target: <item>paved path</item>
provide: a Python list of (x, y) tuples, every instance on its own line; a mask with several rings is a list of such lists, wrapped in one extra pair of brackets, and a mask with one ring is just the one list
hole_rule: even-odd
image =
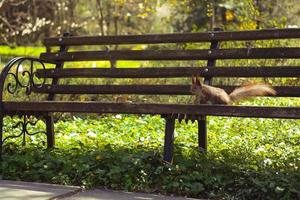
[(192, 200), (192, 198), (178, 197), (173, 197), (160, 195), (143, 193), (135, 193), (122, 191), (104, 190), (100, 189), (96, 189), (94, 190), (90, 190), (81, 192), (74, 195), (70, 197), (63, 199), (70, 200), (121, 200), (171, 200)]
[(0, 180), (0, 200), (55, 200), (53, 199), (61, 200), (59, 199), (68, 200), (121, 200), (119, 199), (126, 200), (192, 200), (192, 198), (178, 197), (172, 197), (160, 195), (141, 193), (136, 193), (121, 191), (106, 190), (102, 189), (98, 189), (83, 191), (78, 187), (57, 185), (40, 183), (34, 183), (14, 181), (10, 181)]
[(0, 200), (42, 200), (53, 199), (56, 197), (62, 197), (69, 196), (82, 190), (78, 187), (63, 186), (57, 185), (48, 184), (40, 183), (31, 183), (27, 182), (11, 181), (0, 180)]

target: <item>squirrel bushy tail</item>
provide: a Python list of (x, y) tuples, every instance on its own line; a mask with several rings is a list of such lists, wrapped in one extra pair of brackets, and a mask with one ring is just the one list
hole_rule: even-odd
[(261, 83), (254, 83), (256, 84), (252, 84), (244, 86), (237, 88), (231, 93), (229, 95), (231, 102), (233, 102), (241, 100), (247, 98), (256, 96), (271, 95), (276, 95), (276, 91), (269, 85)]

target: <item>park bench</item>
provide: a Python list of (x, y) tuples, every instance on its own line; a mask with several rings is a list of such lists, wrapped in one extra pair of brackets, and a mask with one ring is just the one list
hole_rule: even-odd
[[(261, 30), (228, 32), (217, 30), (205, 33), (183, 33), (148, 35), (96, 36), (73, 36), (66, 34), (61, 37), (46, 38), (43, 42), (48, 51), (41, 54), (39, 58), (31, 58), (23, 57), (15, 58), (8, 62), (0, 75), (0, 96), (1, 108), (0, 115), (1, 119), (0, 130), (1, 151), (5, 141), (10, 138), (28, 134), (26, 127), (31, 115), (44, 120), (46, 125), (47, 147), (54, 148), (54, 126), (53, 113), (61, 113), (138, 114), (161, 115), (165, 120), (164, 161), (172, 162), (175, 119), (198, 121), (198, 141), (199, 149), (206, 150), (207, 146), (206, 116), (250, 117), (261, 118), (286, 118), (295, 119), (300, 118), (300, 107), (251, 106), (229, 105), (194, 105), (191, 100), (178, 103), (145, 101), (141, 103), (129, 101), (86, 101), (62, 100), (56, 99), (57, 95), (81, 94), (90, 95), (159, 95), (170, 97), (174, 95), (180, 95), (191, 96), (191, 76), (198, 76), (203, 77), (206, 84), (212, 84), (212, 78), (231, 80), (241, 77), (246, 78), (300, 78), (299, 62), (300, 54), (299, 40), (300, 36), (300, 29), (271, 29), (269, 30)], [(167, 67), (163, 67), (117, 68), (117, 62), (122, 60), (135, 61), (157, 61), (161, 62), (170, 61), (194, 61), (207, 63), (191, 66), (175, 66), (169, 62)], [(3, 137), (3, 117), (16, 115), (24, 117), (22, 134), (14, 136)], [(76, 84), (60, 84), (59, 80), (63, 80), (68, 78), (107, 79), (131, 79), (133, 84), (84, 84), (77, 81)], [(26, 100), (16, 101), (12, 99), (4, 100), (5, 92), (13, 94), (23, 88), (30, 97), (36, 94), (43, 94), (48, 97), (44, 100)], [(272, 65), (268, 66), (250, 66), (245, 64), (253, 59), (258, 59), (266, 61), (274, 59), (279, 62), (290, 59), (295, 59), (299, 66)], [(300, 97), (300, 87), (283, 84), (274, 87), (277, 93), (275, 97)], [(155, 84), (140, 84), (136, 80), (145, 79), (161, 79), (178, 78), (184, 80), (190, 80), (174, 84), (163, 83)], [(265, 46), (264, 41), (275, 41), (281, 39), (295, 40), (296, 47), (288, 47), (284, 45), (273, 47)], [(86, 61), (107, 61), (111, 63), (111, 68), (84, 68)], [(70, 64), (84, 60), (81, 68), (64, 68), (65, 62)], [(224, 89), (229, 92), (239, 85), (225, 85), (220, 81), (216, 86)], [(225, 48), (220, 48), (220, 44), (237, 43), (243, 47)], [(132, 50), (133, 45), (142, 45), (149, 45), (147, 49)], [(228, 66), (216, 66), (216, 60), (227, 60)], [(24, 62), (28, 62), (29, 70), (20, 69)], [(241, 66), (235, 66), (233, 61), (246, 61)], [(26, 83), (22, 83), (24, 76), (28, 76)], [(166, 47), (166, 43), (173, 44), (172, 48)], [(161, 43), (165, 46), (159, 50)], [(37, 70), (35, 66), (41, 66)], [(187, 47), (192, 44), (192, 48)]]

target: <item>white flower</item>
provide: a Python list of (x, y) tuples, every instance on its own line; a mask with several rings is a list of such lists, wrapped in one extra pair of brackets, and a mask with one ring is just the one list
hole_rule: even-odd
[(271, 159), (268, 158), (264, 160), (264, 164), (267, 165), (271, 165), (272, 163)]
[(24, 70), (23, 66), (20, 64), (18, 68), (18, 73), (22, 73)]
[(265, 152), (265, 149), (263, 147), (259, 147), (259, 148), (255, 150), (256, 153), (261, 152)]
[(96, 137), (97, 136), (96, 133), (92, 132), (94, 131), (89, 130), (87, 134), (87, 136), (92, 137)]
[(69, 135), (69, 138), (73, 137), (77, 137), (79, 134), (75, 132), (71, 132)]
[(118, 114), (114, 117), (117, 119), (122, 119), (122, 116), (119, 114)]
[(288, 25), (287, 28), (298, 28), (298, 26), (296, 25)]

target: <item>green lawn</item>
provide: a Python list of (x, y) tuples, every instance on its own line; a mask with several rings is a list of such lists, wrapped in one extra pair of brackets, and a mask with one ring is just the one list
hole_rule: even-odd
[(22, 46), (14, 47), (4, 46), (0, 46), (0, 55), (5, 56), (26, 56), (39, 57), (39, 54), (46, 51), (45, 47), (36, 47)]

